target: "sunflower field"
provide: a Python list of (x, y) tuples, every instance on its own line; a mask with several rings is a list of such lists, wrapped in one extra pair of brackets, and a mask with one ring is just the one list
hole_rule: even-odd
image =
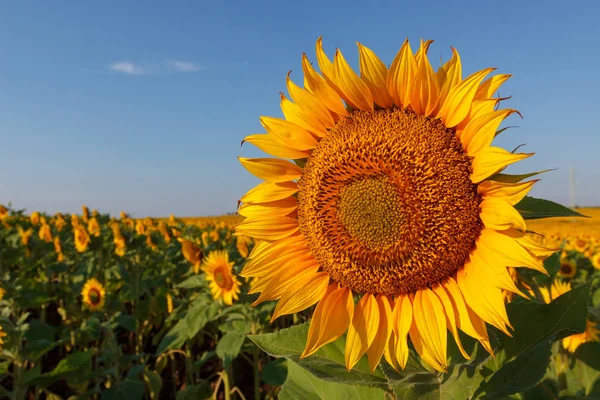
[(354, 72), (338, 49), (331, 62), (319, 37), (316, 44), (317, 71), (305, 53), (302, 57), (304, 88), (286, 78), (289, 97), (279, 95), (284, 118), (260, 117), (267, 134), (252, 134), (243, 140), (274, 157), (238, 158), (243, 167), (262, 182), (239, 198), (237, 215), (218, 218), (134, 218), (122, 212), (118, 217), (83, 208), (81, 214), (44, 214), (0, 206), (0, 398), (23, 399), (307, 399), (571, 399), (600, 398), (600, 239), (595, 210), (576, 210), (528, 195), (542, 171), (520, 174), (508, 174), (505, 168), (534, 155), (491, 146), (504, 120), (519, 111), (499, 107), (506, 98), (495, 96), (509, 74), (490, 75), (492, 67), (464, 76), (458, 51), (435, 72), (426, 55), (432, 41), (422, 41), (414, 53), (407, 39), (389, 67), (364, 45), (358, 44), (360, 73)]

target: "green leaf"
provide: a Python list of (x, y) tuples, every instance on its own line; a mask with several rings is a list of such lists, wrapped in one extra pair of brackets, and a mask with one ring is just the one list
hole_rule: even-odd
[(212, 393), (209, 381), (205, 381), (200, 384), (196, 385), (191, 385), (187, 386), (184, 390), (178, 392), (176, 396), (176, 400), (201, 400), (208, 399), (212, 397)]
[(502, 399), (511, 394), (521, 392), (533, 387), (542, 380), (545, 375), (550, 362), (551, 352), (551, 342), (542, 342), (523, 352), (517, 357), (505, 364), (491, 376), (489, 380), (480, 386), (478, 393), (486, 393), (485, 399)]
[(522, 215), (524, 219), (536, 219), (554, 217), (581, 217), (590, 218), (566, 207), (548, 200), (535, 198), (527, 196), (515, 205), (515, 209)]
[(389, 380), (389, 385), (393, 390), (398, 399), (427, 399), (431, 400), (438, 399), (471, 399), (484, 378), (481, 374), (481, 366), (466, 364), (449, 365), (447, 374), (426, 371), (419, 362), (418, 357), (411, 351), (407, 365), (404, 371), (398, 372), (394, 370), (388, 365), (382, 363), (380, 366)]
[(94, 350), (89, 350), (82, 352), (72, 353), (60, 361), (56, 367), (51, 371), (40, 375), (30, 380), (29, 384), (43, 387), (63, 378), (75, 377), (84, 375), (84, 372), (91, 370), (91, 360)]
[(516, 183), (533, 176), (547, 172), (555, 170), (556, 169), (549, 169), (531, 173), (514, 175), (500, 173), (496, 174), (488, 179), (499, 182), (508, 183)]
[(594, 369), (600, 371), (600, 342), (587, 342), (580, 345), (577, 349), (575, 353), (575, 357), (585, 364)]
[(225, 368), (227, 368), (233, 360), (239, 355), (240, 351), (245, 339), (245, 335), (241, 333), (235, 332), (229, 332), (220, 339), (215, 349), (217, 356), (223, 360)]
[(258, 335), (248, 335), (250, 339), (264, 351), (274, 357), (286, 357), (309, 371), (317, 377), (327, 381), (383, 388), (387, 388), (387, 380), (380, 370), (371, 373), (366, 356), (362, 358), (351, 371), (347, 371), (344, 358), (345, 336), (324, 346), (308, 358), (299, 359), (304, 349), (308, 333), (309, 324), (305, 323), (281, 330), (277, 332)]
[(370, 400), (385, 399), (385, 392), (381, 389), (358, 386), (325, 381), (314, 376), (299, 366), (294, 362), (288, 360), (288, 375), (286, 380), (279, 395), (279, 399), (284, 400), (320, 400), (324, 399), (331, 400)]
[(504, 340), (500, 347), (506, 352), (507, 359), (518, 355), (544, 341), (557, 340), (584, 331), (586, 327), (587, 309), (590, 287), (589, 283), (574, 288), (556, 299), (549, 304), (543, 304), (536, 301), (515, 301), (507, 305), (507, 311), (509, 319), (514, 328), (513, 338), (509, 338), (505, 335), (500, 334)]
[(175, 286), (176, 288), (193, 289), (201, 287), (206, 287), (206, 281), (204, 275), (194, 275), (176, 285)]
[(133, 316), (124, 314), (120, 314), (116, 319), (117, 324), (122, 327), (132, 332), (136, 332), (136, 322)]
[(279, 358), (269, 362), (263, 367), (262, 372), (262, 380), (266, 383), (272, 386), (279, 386), (283, 385), (286, 380), (288, 372), (287, 365), (287, 360), (283, 358)]
[(120, 385), (116, 387), (112, 387), (103, 392), (101, 398), (103, 400), (139, 400), (143, 399), (145, 387), (143, 383), (139, 381), (132, 381), (127, 379), (122, 381)]
[(294, 159), (294, 161), (300, 168), (304, 168), (305, 165), (308, 159), (306, 158), (302, 159)]
[(155, 354), (160, 354), (170, 349), (180, 348), (188, 339), (189, 335), (188, 325), (185, 319), (180, 319), (175, 326), (173, 326), (161, 340)]
[(160, 374), (147, 368), (144, 374), (144, 380), (148, 388), (148, 391), (150, 395), (151, 400), (154, 400), (159, 398), (160, 391), (162, 387), (163, 382)]

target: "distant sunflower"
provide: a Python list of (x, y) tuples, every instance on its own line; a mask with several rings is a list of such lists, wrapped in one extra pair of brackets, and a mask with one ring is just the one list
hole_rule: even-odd
[(64, 260), (64, 255), (62, 251), (62, 246), (60, 240), (61, 239), (57, 236), (56, 236), (53, 241), (56, 254), (57, 254), (57, 262), (63, 262)]
[(575, 238), (572, 245), (573, 249), (574, 249), (579, 252), (582, 253), (585, 251), (588, 246), (588, 241), (583, 238), (579, 237)]
[(234, 263), (229, 261), (229, 257), (227, 251), (212, 251), (205, 259), (201, 267), (206, 274), (206, 278), (210, 283), (211, 294), (215, 300), (222, 299), (224, 304), (228, 305), (232, 305), (234, 300), (239, 299), (240, 287), (241, 283), (237, 279), (232, 270)]
[(87, 207), (88, 206), (82, 205), (82, 220), (86, 223), (88, 222), (90, 213), (89, 212), (89, 208)]
[(181, 242), (181, 247), (184, 258), (194, 266), (194, 272), (199, 274), (200, 268), (200, 263), (202, 262), (203, 256), (202, 252), (197, 245), (190, 241), (182, 238), (178, 238), (178, 241)]
[(90, 237), (85, 227), (81, 225), (78, 225), (73, 228), (75, 245), (77, 251), (81, 253), (86, 251), (88, 248), (90, 240)]
[[(529, 191), (535, 181), (508, 183), (493, 178), (507, 166), (531, 156), (490, 146), (503, 120), (518, 111), (497, 108), (501, 99), (492, 96), (511, 75), (495, 75), (484, 81), (494, 68), (485, 69), (463, 78), (459, 53), (453, 49), (453, 57), (434, 72), (426, 54), (432, 41), (423, 41), (415, 55), (407, 39), (389, 68), (369, 49), (359, 44), (360, 76), (352, 70), (338, 49), (333, 62), (324, 54), (320, 37), (316, 47), (320, 75), (303, 55), (304, 89), (287, 78), (287, 87), (291, 100), (281, 93), (281, 106), (285, 119), (260, 117), (267, 134), (253, 134), (244, 139), (277, 158), (239, 158), (244, 168), (264, 181), (242, 197), (239, 212), (247, 218), (235, 228), (237, 235), (246, 235), (261, 241), (251, 253), (242, 275), (254, 278), (252, 291), (261, 292), (258, 302), (279, 299), (272, 318), (298, 312), (318, 303), (314, 311), (303, 356), (307, 357), (348, 330), (345, 353), (346, 368), (351, 369), (365, 352), (374, 370), (383, 355), (394, 368), (404, 368), (408, 358), (408, 337), (421, 357), (437, 371), (447, 370), (447, 330), (452, 333), (465, 358), (470, 358), (461, 346), (458, 329), (480, 341), (484, 348), (492, 352), (485, 322), (510, 335), (502, 290), (520, 294), (506, 268), (524, 266), (546, 273), (541, 261), (553, 251), (539, 245), (525, 235), (526, 224), (514, 207)], [(355, 294), (362, 296), (356, 305), (353, 299)]]
[(81, 294), (83, 298), (83, 303), (92, 311), (96, 311), (100, 309), (104, 306), (106, 293), (104, 287), (97, 279), (93, 278), (86, 281)]
[(9, 216), (9, 211), (5, 206), (1, 205), (0, 205), (0, 220), (4, 220), (5, 219)]
[(560, 262), (561, 264), (558, 274), (559, 275), (565, 278), (573, 278), (575, 275), (577, 271), (577, 264), (575, 260), (565, 258), (561, 258)]
[(40, 222), (40, 213), (36, 211), (32, 213), (30, 217), (30, 221), (34, 226), (39, 224)]
[(1, 287), (0, 288), (0, 301), (3, 298), (6, 292), (6, 290)]
[(90, 235), (92, 235), (96, 237), (99, 237), (101, 233), (101, 228), (96, 217), (93, 217), (88, 220), (88, 225), (87, 229)]
[(249, 237), (240, 235), (241, 236), (237, 236), (236, 241), (236, 247), (239, 253), (243, 258), (247, 258), (249, 253), (248, 245), (251, 243), (251, 239)]
[(39, 238), (45, 242), (48, 243), (52, 242), (53, 240), (51, 229), (50, 225), (46, 223), (42, 223), (40, 227), (38, 234)]

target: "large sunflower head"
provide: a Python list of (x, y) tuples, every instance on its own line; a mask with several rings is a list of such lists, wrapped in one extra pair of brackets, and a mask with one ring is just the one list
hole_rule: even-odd
[(82, 290), (81, 294), (83, 298), (83, 302), (91, 311), (95, 311), (99, 310), (104, 306), (106, 294), (105, 289), (101, 283), (97, 279), (93, 278), (86, 281)]
[(215, 300), (222, 299), (223, 303), (227, 305), (232, 305), (234, 300), (239, 299), (240, 287), (240, 283), (233, 272), (232, 269), (234, 263), (229, 261), (229, 254), (225, 251), (212, 251), (204, 260), (201, 267), (205, 273), (211, 290), (212, 295)]
[(264, 181), (241, 198), (240, 213), (247, 218), (235, 228), (238, 235), (246, 235), (262, 241), (253, 250), (242, 275), (255, 278), (252, 289), (261, 293), (258, 301), (279, 299), (273, 317), (297, 312), (316, 304), (303, 357), (308, 356), (347, 331), (346, 366), (350, 369), (365, 352), (373, 370), (383, 355), (394, 368), (406, 366), (409, 339), (422, 358), (438, 371), (446, 370), (447, 331), (452, 333), (465, 358), (457, 329), (479, 340), (491, 352), (486, 323), (510, 334), (502, 290), (520, 294), (506, 268), (525, 266), (545, 272), (541, 260), (552, 252), (525, 235), (525, 222), (513, 206), (527, 194), (535, 181), (509, 183), (496, 177), (505, 167), (533, 155), (508, 151), (491, 145), (501, 123), (517, 110), (498, 108), (501, 99), (493, 96), (510, 75), (490, 75), (494, 68), (485, 69), (463, 78), (459, 53), (453, 49), (453, 57), (435, 72), (426, 55), (432, 41), (421, 41), (418, 51), (413, 52), (407, 39), (389, 68), (368, 48), (359, 44), (360, 74), (354, 73), (338, 49), (332, 63), (318, 39), (316, 49), (319, 74), (303, 55), (304, 88), (295, 84), (287, 74), (288, 97), (280, 95), (284, 119), (261, 117), (261, 122), (267, 133), (248, 136), (245, 140), (277, 158), (239, 158), (245, 169)]

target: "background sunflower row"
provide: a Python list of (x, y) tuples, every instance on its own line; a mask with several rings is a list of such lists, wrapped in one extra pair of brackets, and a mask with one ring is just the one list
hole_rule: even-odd
[[(242, 219), (238, 216), (154, 219), (134, 219), (123, 213), (117, 218), (84, 207), (81, 215), (30, 213), (0, 206), (0, 396), (17, 399), (34, 398), (150, 398), (209, 398), (220, 393), (229, 393), (240, 398), (277, 398), (289, 372), (285, 359), (269, 357), (246, 336), (277, 331), (306, 320), (310, 310), (269, 323), (274, 304), (269, 301), (252, 308), (256, 295), (250, 294), (252, 283), (238, 275), (255, 243), (243, 236), (232, 236), (230, 228)], [(555, 219), (552, 223), (530, 224), (540, 241), (563, 248), (554, 261), (559, 266), (555, 279), (540, 285), (513, 270), (514, 281), (541, 303), (548, 303), (571, 288), (590, 281), (595, 288), (600, 275), (600, 226), (588, 220)], [(600, 379), (600, 372), (591, 368), (582, 377), (576, 373), (583, 368), (574, 356), (581, 344), (598, 340), (596, 311), (600, 302), (600, 290), (593, 290), (587, 331), (564, 339), (553, 348), (552, 371), (572, 370), (569, 384), (573, 393), (584, 393)], [(585, 215), (600, 213), (587, 209)]]

